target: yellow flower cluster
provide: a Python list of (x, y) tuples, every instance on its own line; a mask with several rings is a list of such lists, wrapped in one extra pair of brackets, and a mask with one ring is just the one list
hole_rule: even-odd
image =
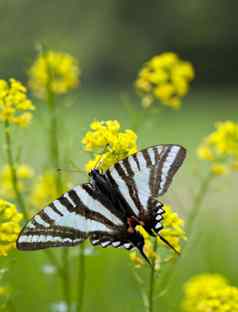
[[(163, 237), (179, 252), (181, 251), (181, 242), (186, 239), (186, 236), (183, 228), (184, 222), (174, 211), (173, 213), (171, 206), (165, 204), (164, 208), (165, 212), (163, 221), (164, 229), (159, 233)], [(153, 248), (152, 238), (140, 225), (136, 229), (141, 233), (145, 240), (144, 251), (146, 255), (151, 261), (155, 259), (155, 269), (159, 270), (161, 262), (164, 261), (160, 256), (159, 253), (156, 253)], [(145, 263), (138, 254), (137, 251), (132, 251), (130, 254), (130, 260), (134, 263), (136, 267), (140, 267)], [(158, 242), (162, 244), (167, 247), (160, 239), (158, 236)]]
[[(160, 255), (154, 250), (153, 242), (150, 235), (147, 233), (143, 227), (139, 225), (139, 226), (136, 227), (136, 230), (143, 236), (144, 240), (144, 246), (143, 250), (148, 259), (152, 262), (153, 261), (154, 261), (156, 270), (159, 270), (161, 261)], [(133, 250), (129, 255), (130, 259), (135, 266), (136, 268), (140, 268), (145, 264), (144, 259), (142, 259), (137, 250)]]
[(226, 174), (232, 171), (238, 171), (238, 123), (230, 121), (223, 121), (215, 124), (216, 130), (203, 140), (202, 144), (199, 147), (197, 152), (200, 159), (209, 161), (210, 165), (211, 173), (215, 175), (221, 175)]
[(38, 96), (43, 97), (46, 95), (47, 91), (50, 91), (56, 94), (63, 94), (74, 88), (78, 86), (79, 82), (79, 67), (76, 59), (70, 55), (66, 53), (52, 51), (48, 51), (48, 52), (40, 54), (32, 66), (29, 71), (29, 86)]
[(184, 289), (185, 293), (185, 297), (183, 303), (183, 307), (184, 311), (189, 312), (238, 312), (238, 288), (230, 286), (227, 280), (218, 274), (203, 274), (194, 277), (189, 280), (185, 285)]
[(21, 213), (17, 212), (16, 206), (2, 199), (0, 199), (0, 256), (6, 256), (10, 250), (15, 248), (15, 243), (18, 235), (20, 231), (20, 221), (22, 220), (23, 216)]
[[(184, 220), (178, 216), (178, 214), (173, 211), (171, 206), (169, 205), (165, 205), (164, 208), (165, 211), (163, 223), (164, 228), (160, 231), (161, 236), (165, 238), (174, 248), (176, 250), (179, 252), (181, 251), (181, 242), (186, 239), (186, 237), (184, 229)], [(158, 238), (159, 242), (164, 243)]]
[(86, 171), (90, 172), (97, 164), (103, 172), (116, 162), (136, 152), (137, 150), (137, 135), (133, 131), (128, 129), (124, 131), (120, 131), (120, 126), (119, 122), (115, 120), (114, 121), (108, 120), (110, 121), (96, 121), (92, 122), (90, 126), (91, 130), (87, 132), (82, 140), (82, 144), (85, 146), (85, 150), (89, 152), (93, 152), (96, 156), (86, 164)]
[(136, 88), (143, 100), (142, 103), (144, 107), (149, 107), (154, 101), (158, 100), (164, 105), (176, 109), (180, 108), (181, 104), (181, 98), (187, 94), (189, 90), (189, 86), (190, 82), (194, 79), (194, 69), (191, 63), (182, 60), (174, 53), (170, 52), (166, 52), (159, 55), (155, 56), (147, 62), (145, 64), (139, 72), (138, 77), (135, 83)]
[[(43, 207), (50, 202), (54, 200), (58, 197), (58, 196), (63, 195), (58, 193), (57, 188), (57, 179), (56, 175), (53, 171), (49, 170), (42, 175), (37, 178), (36, 182), (33, 186), (31, 196), (30, 195), (30, 200), (34, 207), (39, 208), (39, 207)], [(63, 191), (69, 190), (70, 186), (70, 185), (68, 181), (63, 181)]]
[(32, 118), (32, 114), (31, 111), (35, 109), (31, 101), (27, 98), (26, 89), (21, 82), (14, 79), (10, 79), (9, 81), (4, 80), (0, 80), (0, 121), (9, 123), (10, 124), (14, 124), (22, 127), (26, 127), (30, 122)]
[[(8, 164), (6, 165), (1, 169), (0, 174), (0, 195), (10, 199), (15, 197), (15, 192), (12, 181), (12, 171)], [(27, 185), (30, 181), (34, 174), (34, 172), (32, 168), (25, 164), (21, 164), (16, 167), (16, 173), (19, 191), (23, 192), (27, 190)]]

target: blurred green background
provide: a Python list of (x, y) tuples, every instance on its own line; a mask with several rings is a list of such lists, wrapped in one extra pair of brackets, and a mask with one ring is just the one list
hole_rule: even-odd
[[(236, 58), (238, 51), (237, 13), (238, 1), (212, 0), (145, 1), (107, 0), (96, 1), (58, 0), (44, 1), (22, 0), (0, 0), (0, 79), (14, 77), (23, 81), (27, 81), (26, 70), (35, 58), (37, 45), (42, 44), (49, 48), (71, 53), (79, 60), (82, 74), (80, 87), (72, 96), (61, 99), (60, 142), (62, 154), (82, 167), (87, 157), (82, 153), (81, 139), (93, 119), (118, 119), (124, 127), (131, 127), (130, 117), (124, 106), (123, 98), (129, 94), (131, 102), (138, 106), (139, 101), (133, 89), (133, 82), (140, 67), (146, 60), (155, 54), (166, 51), (175, 51), (182, 57), (191, 61), (195, 65), (196, 75), (189, 95), (185, 98), (182, 110), (177, 112), (167, 110), (162, 116), (155, 115), (139, 129), (139, 147), (160, 143), (182, 143), (188, 150), (188, 158), (163, 201), (172, 204), (175, 210), (185, 218), (192, 204), (192, 194), (196, 192), (199, 184), (198, 175), (206, 174), (206, 164), (197, 162), (195, 151), (202, 138), (212, 130), (214, 122), (227, 119), (236, 120), (238, 111), (237, 105), (238, 93), (236, 88), (238, 65)], [(234, 285), (238, 287), (237, 276), (237, 225), (238, 221), (236, 175), (217, 179), (206, 199), (202, 213), (196, 225), (195, 233), (171, 280), (167, 293), (158, 300), (156, 311), (164, 312), (179, 311), (184, 281), (194, 274), (202, 272), (217, 272), (225, 275)], [(84, 311), (144, 311), (142, 300), (138, 286), (133, 276), (132, 267), (126, 251), (109, 249), (105, 250), (99, 248), (87, 257), (86, 269), (87, 273)], [(11, 258), (1, 259), (2, 267), (9, 266), (7, 277), (14, 287), (17, 311), (52, 311), (48, 304), (61, 301), (60, 281), (53, 274), (44, 274), (42, 268), (49, 262), (42, 252), (26, 253), (14, 252)], [(37, 113), (30, 128), (15, 134), (16, 146), (23, 145), (22, 159), (34, 167), (39, 174), (46, 161), (47, 123), (48, 117), (44, 106), (40, 103), (37, 107)], [(76, 183), (85, 181), (86, 177), (77, 175), (73, 177)], [(72, 289), (76, 287), (76, 278), (72, 280)], [(69, 167), (67, 161), (62, 161), (62, 166)], [(75, 277), (75, 264), (70, 267)], [(5, 163), (5, 156), (1, 155), (1, 163)], [(74, 264), (74, 250), (70, 256)], [(145, 275), (145, 284), (149, 281)]]
[(238, 5), (237, 1), (213, 0), (179, 0), (175, 1), (153, 0), (148, 3), (143, 1), (109, 0), (94, 1), (72, 0), (67, 1), (59, 0), (43, 1), (23, 0), (0, 0), (0, 19), (1, 23), (0, 32), (1, 43), (0, 56), (0, 75), (25, 77), (25, 67), (31, 63), (35, 52), (35, 48), (39, 43), (51, 48), (70, 52), (80, 60), (83, 73), (83, 81), (84, 87), (91, 88), (93, 84), (97, 85), (108, 84), (116, 85), (121, 84), (129, 87), (142, 63), (156, 53), (171, 50), (179, 53), (183, 57), (190, 60), (195, 64), (197, 74), (196, 83), (205, 84), (212, 83), (235, 84), (237, 77), (238, 64), (235, 56), (238, 51), (237, 31), (238, 23), (236, 16)]

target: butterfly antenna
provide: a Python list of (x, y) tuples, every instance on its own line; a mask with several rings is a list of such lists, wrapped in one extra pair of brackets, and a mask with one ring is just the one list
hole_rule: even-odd
[(176, 254), (180, 255), (180, 252), (173, 247), (165, 238), (160, 235), (158, 235), (161, 240), (174, 251), (176, 252), (174, 253), (178, 253)]
[(84, 171), (81, 169), (76, 169), (62, 168), (57, 168), (56, 170), (61, 173), (61, 172), (65, 172), (78, 173), (84, 173), (85, 175), (85, 171)]

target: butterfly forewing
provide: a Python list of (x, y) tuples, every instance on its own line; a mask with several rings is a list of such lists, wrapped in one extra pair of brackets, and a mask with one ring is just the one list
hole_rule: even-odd
[(114, 166), (109, 169), (106, 174), (111, 181), (117, 185), (118, 189), (132, 208), (135, 215), (139, 216), (141, 211), (149, 208), (150, 197), (157, 197), (163, 195), (167, 190), (176, 172), (183, 162), (186, 155), (186, 151), (181, 145), (174, 145), (159, 145), (150, 147), (132, 155), (127, 158), (120, 161)]

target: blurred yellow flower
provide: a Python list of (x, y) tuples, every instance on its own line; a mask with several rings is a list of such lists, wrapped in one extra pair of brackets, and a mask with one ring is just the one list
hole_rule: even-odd
[(210, 161), (210, 165), (211, 173), (215, 175), (221, 175), (226, 174), (232, 171), (236, 171), (238, 160), (238, 123), (230, 121), (226, 121), (222, 122), (215, 123), (216, 130), (206, 137), (201, 144), (198, 149), (197, 154), (200, 159)]
[(2, 199), (0, 199), (0, 256), (6, 256), (10, 250), (15, 248), (15, 243), (18, 235), (20, 231), (20, 223), (23, 217), (22, 213), (17, 212), (16, 206)]
[[(54, 200), (62, 194), (59, 194), (57, 188), (57, 178), (55, 172), (48, 170), (42, 175), (37, 178), (35, 183), (32, 188), (32, 191), (30, 196), (30, 200), (34, 207), (39, 208), (39, 207), (43, 207)], [(63, 183), (63, 192), (68, 190), (70, 188), (70, 184), (69, 182), (64, 180)]]
[(184, 311), (189, 312), (238, 312), (238, 288), (230, 286), (227, 280), (222, 276), (218, 274), (202, 274), (197, 276), (193, 277), (187, 282), (185, 283), (184, 290), (184, 299), (182, 304)]
[[(9, 165), (6, 165), (1, 169), (0, 174), (0, 195), (10, 199), (15, 197), (15, 192), (12, 181), (13, 181), (12, 176), (12, 171)], [(27, 191), (27, 187), (34, 174), (34, 172), (32, 168), (25, 164), (21, 164), (16, 167), (16, 172), (18, 187), (21, 192)]]
[(27, 91), (25, 87), (24, 87), (22, 83), (14, 79), (10, 79), (9, 81), (4, 80), (0, 80), (0, 122), (6, 122), (10, 124), (14, 124), (19, 126), (24, 127), (28, 126), (31, 120), (32, 116), (31, 110), (33, 112), (34, 107), (31, 101), (27, 97)]
[[(236, 287), (228, 286), (224, 288), (212, 291), (207, 298), (202, 299), (200, 303), (198, 304), (197, 311), (200, 312), (208, 311), (211, 312), (238, 312), (238, 288)], [(190, 310), (192, 311), (194, 312), (194, 310)]]
[(0, 297), (7, 295), (9, 293), (9, 289), (6, 287), (0, 287)]
[(182, 60), (174, 53), (170, 52), (166, 52), (159, 55), (155, 56), (147, 62), (145, 64), (139, 72), (138, 77), (135, 83), (135, 86), (138, 92), (142, 97), (142, 103), (145, 108), (150, 106), (155, 100), (159, 100), (164, 105), (174, 109), (179, 109), (181, 105), (181, 98), (185, 96), (188, 92), (190, 83), (194, 78), (194, 69), (191, 63)]
[(72, 56), (66, 53), (59, 52), (53, 51), (49, 51), (39, 55), (32, 66), (29, 70), (29, 85), (33, 92), (40, 97), (45, 97), (48, 91), (50, 91), (56, 94), (63, 94), (77, 87), (79, 83), (79, 66), (77, 60)]
[(210, 161), (214, 160), (214, 156), (208, 146), (202, 145), (198, 148), (197, 153), (199, 158), (205, 160), (210, 160)]
[(137, 150), (137, 135), (133, 131), (128, 129), (124, 131), (120, 131), (120, 126), (119, 122), (115, 120), (114, 121), (108, 120), (110, 121), (96, 121), (92, 122), (90, 126), (91, 130), (87, 132), (82, 140), (82, 144), (84, 145), (85, 151), (92, 152), (94, 153), (94, 158), (87, 163), (85, 167), (87, 172), (91, 171), (97, 165), (100, 160), (102, 160), (99, 165), (100, 169), (104, 171), (112, 165), (118, 161), (136, 152)]
[(213, 163), (211, 166), (211, 170), (212, 174), (213, 174), (217, 176), (224, 175), (228, 173), (229, 173), (229, 169), (226, 165), (218, 163)]
[[(164, 208), (165, 211), (163, 223), (164, 228), (160, 231), (160, 235), (163, 237), (179, 252), (181, 251), (181, 242), (186, 239), (186, 236), (183, 228), (184, 222), (176, 213), (172, 211), (172, 207), (168, 205), (165, 205)], [(144, 238), (145, 243), (144, 247), (144, 251), (146, 255), (150, 261), (155, 260), (155, 269), (159, 271), (161, 263), (162, 263), (168, 260), (167, 256), (166, 256), (158, 251), (156, 253), (154, 250), (153, 241), (152, 237), (148, 234), (142, 226), (137, 226), (136, 229)], [(143, 259), (138, 255), (137, 251), (132, 251), (130, 254), (130, 258), (136, 267), (141, 267), (144, 263)], [(159, 244), (169, 248), (169, 247), (162, 242), (159, 237), (157, 239)]]

